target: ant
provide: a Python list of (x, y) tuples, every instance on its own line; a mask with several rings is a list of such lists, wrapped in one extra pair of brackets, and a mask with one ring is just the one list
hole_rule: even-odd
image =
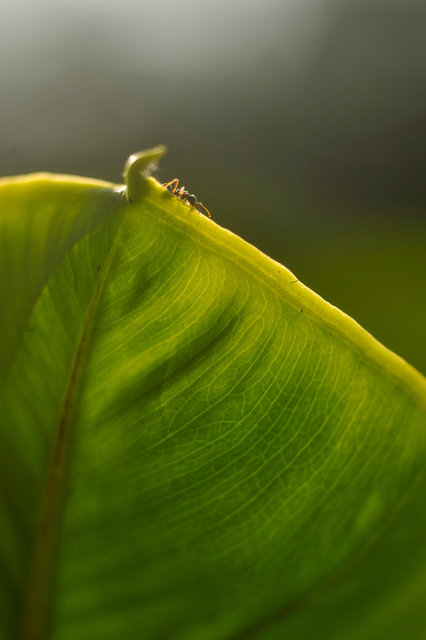
[(183, 185), (178, 190), (179, 179), (175, 178), (169, 182), (161, 185), (166, 188), (179, 198), (184, 201), (188, 203), (191, 207), (195, 207), (196, 205), (200, 205), (207, 213), (210, 218), (212, 217), (208, 209), (204, 206), (202, 202), (198, 201), (197, 200), (195, 195), (188, 192)]

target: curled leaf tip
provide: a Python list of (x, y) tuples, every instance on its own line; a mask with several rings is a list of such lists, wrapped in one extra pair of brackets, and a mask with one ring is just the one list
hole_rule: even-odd
[(167, 151), (166, 145), (159, 145), (147, 150), (136, 152), (129, 156), (124, 167), (123, 175), (126, 185), (126, 195), (129, 202), (131, 202), (142, 195), (144, 188), (145, 179), (149, 176), (156, 167), (160, 159)]

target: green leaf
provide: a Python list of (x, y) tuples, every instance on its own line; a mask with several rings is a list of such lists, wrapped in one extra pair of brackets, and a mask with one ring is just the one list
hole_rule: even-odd
[(306, 288), (286, 269), (213, 222), (146, 176), (148, 165), (164, 153), (163, 147), (134, 156), (126, 167), (126, 187), (92, 180), (39, 174), (0, 183), (0, 293), (3, 303), (0, 325), (0, 638), (28, 640), (127, 639), (215, 640), (305, 638), (321, 640), (419, 638), (426, 627), (424, 600), (426, 593), (425, 509), (426, 381), (418, 372), (377, 342), (348, 317)]

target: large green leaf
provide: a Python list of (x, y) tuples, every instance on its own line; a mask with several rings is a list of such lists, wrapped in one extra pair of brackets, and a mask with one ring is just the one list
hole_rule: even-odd
[(2, 181), (0, 188), (0, 293), (2, 301), (0, 352), (0, 638), (29, 640), (132, 639), (211, 640), (313, 638), (321, 640), (419, 638), (425, 630), (426, 562), (425, 537), (426, 382), (421, 375), (362, 330), (355, 322), (308, 290), (289, 271), (190, 207), (141, 172), (162, 150), (131, 159), (126, 170), (129, 202), (122, 187), (93, 180), (41, 174)]

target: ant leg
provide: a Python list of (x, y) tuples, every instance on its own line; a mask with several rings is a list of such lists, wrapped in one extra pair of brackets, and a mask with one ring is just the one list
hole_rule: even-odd
[(210, 217), (211, 219), (211, 215), (208, 209), (204, 206), (202, 202), (197, 201), (195, 204), (195, 205), (199, 205), (202, 206), (202, 207), (207, 213), (209, 218)]
[(162, 185), (163, 187), (167, 188), (171, 185), (174, 184), (174, 186), (172, 190), (172, 193), (175, 193), (179, 183), (179, 179), (175, 178), (169, 182)]

